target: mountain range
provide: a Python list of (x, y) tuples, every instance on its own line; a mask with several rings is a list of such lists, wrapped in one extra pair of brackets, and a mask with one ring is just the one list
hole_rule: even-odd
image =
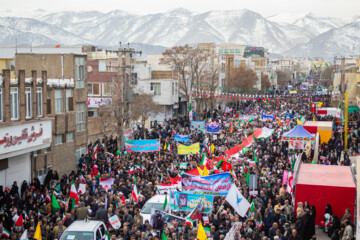
[(143, 51), (150, 53), (161, 53), (164, 49), (177, 45), (194, 44), (202, 42), (229, 43), (235, 43), (254, 46), (263, 46), (271, 53), (280, 54), (284, 56), (302, 56), (306, 57), (317, 56), (329, 57), (336, 56), (343, 56), (360, 53), (360, 16), (355, 16), (350, 19), (328, 18), (316, 16), (310, 13), (297, 16), (287, 13), (281, 13), (273, 16), (265, 17), (258, 13), (246, 9), (222, 11), (210, 11), (202, 13), (194, 13), (186, 9), (180, 8), (168, 12), (143, 15), (138, 15), (117, 10), (106, 13), (95, 11), (85, 11), (81, 12), (67, 11), (49, 13), (42, 10), (28, 17), (20, 17), (8, 16), (0, 17), (0, 46), (15, 46), (15, 38), (19, 46), (51, 46), (58, 45), (75, 46), (84, 45), (109, 46), (116, 47), (121, 42), (134, 44), (138, 47), (144, 47)]

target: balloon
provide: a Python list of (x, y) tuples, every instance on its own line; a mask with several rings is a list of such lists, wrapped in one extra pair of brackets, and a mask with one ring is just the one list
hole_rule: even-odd
[(124, 155), (127, 155), (127, 151), (124, 151)]
[(316, 164), (315, 161), (312, 161), (312, 164)]
[(320, 224), (320, 226), (325, 226), (325, 222), (323, 221), (321, 221)]

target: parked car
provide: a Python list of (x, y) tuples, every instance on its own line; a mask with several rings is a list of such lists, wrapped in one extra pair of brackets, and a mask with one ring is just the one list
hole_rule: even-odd
[(145, 222), (145, 220), (149, 220), (150, 223), (151, 213), (151, 209), (153, 208), (157, 210), (163, 210), (163, 208), (165, 200), (166, 195), (155, 195), (147, 201), (141, 210), (140, 213), (143, 217), (143, 221)]
[(74, 222), (65, 230), (60, 239), (61, 240), (107, 240), (107, 230), (106, 226), (102, 221), (90, 220), (79, 220)]

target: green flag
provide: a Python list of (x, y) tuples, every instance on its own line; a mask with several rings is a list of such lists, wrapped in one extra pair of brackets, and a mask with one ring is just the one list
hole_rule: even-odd
[(253, 153), (254, 155), (254, 160), (256, 164), (258, 162), (257, 157), (254, 149)]
[(161, 240), (167, 240), (168, 238), (166, 236), (164, 231), (163, 230)]
[(58, 203), (56, 198), (53, 192), (52, 197), (52, 205), (53, 209), (60, 209), (59, 203)]
[(255, 143), (257, 139), (256, 140), (255, 134), (253, 134), (253, 139)]
[(191, 101), (190, 100), (189, 109), (189, 119), (191, 122), (193, 117), (192, 106)]
[(248, 169), (246, 167), (245, 172), (246, 182), (249, 186), (249, 180), (250, 174)]
[(296, 155), (294, 151), (292, 162), (292, 169), (293, 171), (295, 166), (296, 160)]
[(341, 102), (340, 100), (338, 107), (340, 110), (342, 106), (341, 103)]

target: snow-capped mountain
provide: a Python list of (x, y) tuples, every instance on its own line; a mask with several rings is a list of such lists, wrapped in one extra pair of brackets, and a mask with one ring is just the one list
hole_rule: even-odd
[(335, 28), (324, 33), (310, 40), (309, 42), (297, 45), (291, 49), (284, 52), (284, 55), (291, 56), (321, 56), (325, 57), (340, 56), (345, 56), (349, 54), (360, 54), (360, 21), (347, 24), (339, 28)]
[[(91, 42), (75, 34), (66, 31), (61, 28), (42, 22), (38, 21), (34, 19), (26, 18), (4, 17), (0, 17), (0, 26), (7, 29), (11, 29), (13, 34), (9, 35), (9, 33), (0, 36), (0, 41), (4, 42), (4, 45), (14, 46), (14, 41), (7, 42), (15, 37), (21, 42), (30, 44), (34, 46), (55, 43), (59, 44), (72, 45), (87, 44)], [(28, 38), (30, 35), (30, 39)]]
[[(284, 13), (265, 18), (260, 14), (246, 9), (223, 11), (211, 11), (197, 14), (182, 8), (162, 13), (142, 15), (131, 14), (120, 10), (116, 10), (106, 13), (95, 11), (78, 12), (68, 11), (50, 13), (46, 14), (43, 10), (39, 9), (33, 18), (0, 17), (0, 31), (4, 33), (0, 38), (0, 44), (13, 47), (15, 37), (25, 45), (27, 41), (34, 45), (48, 45), (57, 44), (70, 45), (93, 44), (103, 46), (117, 46), (120, 41), (124, 43), (136, 43), (169, 47), (176, 45), (193, 44), (203, 42), (228, 43), (236, 43), (255, 46), (262, 46), (274, 53), (290, 53), (298, 47), (308, 44), (323, 34), (330, 32), (345, 25), (346, 21), (334, 18), (323, 18), (310, 14), (294, 16)], [(333, 42), (336, 46), (341, 43)], [(336, 30), (331, 34), (337, 34)]]

